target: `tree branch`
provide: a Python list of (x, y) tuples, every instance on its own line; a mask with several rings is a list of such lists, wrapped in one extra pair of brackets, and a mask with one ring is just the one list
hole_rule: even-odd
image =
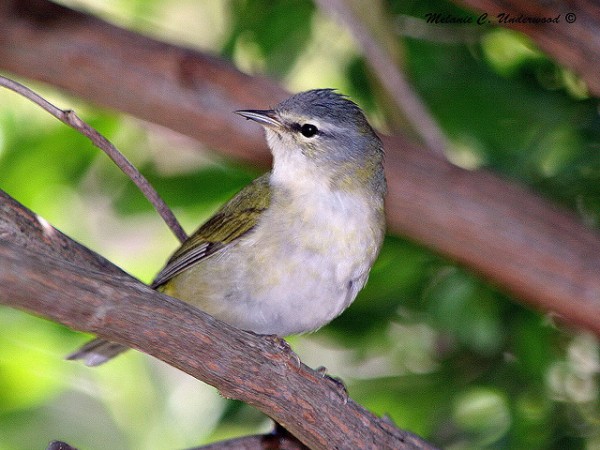
[[(561, 210), (538, 196), (487, 171), (468, 171), (455, 167), (401, 137), (385, 137), (388, 189), (387, 208), (390, 231), (407, 236), (466, 265), (533, 306), (600, 335), (600, 235), (583, 226), (572, 213)], [(233, 156), (265, 165), (270, 157), (260, 130), (236, 119), (231, 111), (242, 108), (264, 108), (289, 95), (268, 79), (244, 75), (223, 60), (195, 51), (159, 42), (119, 28), (97, 19), (42, 0), (14, 0), (0, 3), (0, 67), (20, 75), (47, 82), (94, 102), (127, 112), (197, 138)], [(594, 70), (600, 59), (600, 45), (581, 41), (586, 51), (587, 64), (580, 70)], [(564, 26), (561, 33), (568, 33), (570, 45), (579, 42), (578, 28)], [(582, 22), (600, 34), (600, 28), (591, 17), (581, 13)], [(552, 29), (540, 26), (536, 30), (551, 40)], [(572, 6), (584, 10), (583, 2), (571, 1)]]
[(142, 174), (137, 169), (115, 146), (96, 130), (84, 121), (72, 110), (63, 110), (57, 107), (27, 87), (13, 80), (0, 76), (0, 85), (5, 87), (23, 96), (36, 104), (65, 124), (71, 127), (91, 140), (93, 144), (103, 151), (136, 185), (156, 210), (180, 242), (186, 241), (187, 235), (170, 209), (156, 191)]
[(210, 146), (225, 150), (231, 156), (266, 165), (270, 163), (270, 155), (265, 146), (263, 132), (231, 113), (235, 110), (271, 106), (290, 95), (275, 83), (265, 78), (251, 77), (240, 72), (228, 62), (214, 56), (157, 41), (117, 27), (95, 18), (45, 0), (4, 0), (0, 5), (0, 68), (22, 76), (46, 82), (97, 104), (112, 108), (162, 125), (200, 140)]
[[(77, 330), (91, 333), (148, 353), (189, 374), (218, 388), (225, 397), (238, 399), (251, 405), (268, 415), (311, 448), (431, 449), (430, 445), (416, 436), (393, 427), (384, 419), (378, 418), (347, 397), (335, 381), (305, 366), (283, 341), (238, 330), (181, 301), (157, 292), (116, 268), (73, 241), (38, 220), (23, 233), (19, 227), (24, 218), (35, 216), (3, 194), (0, 228), (0, 302), (58, 322)], [(4, 236), (13, 237), (9, 242)]]
[(46, 450), (77, 450), (77, 449), (64, 442), (60, 441), (53, 441), (49, 443), (49, 444), (46, 448)]
[[(199, 447), (187, 449), (188, 450), (306, 450), (309, 448), (298, 442), (292, 435), (285, 435), (281, 436), (276, 434), (271, 434), (248, 436), (219, 442)], [(47, 446), (46, 450), (78, 450), (64, 442), (58, 441), (53, 441)]]
[(522, 187), (508, 182), (487, 170), (469, 171), (456, 167), (430, 153), (426, 154), (415, 145), (399, 137), (384, 138), (385, 148), (403, 148), (402, 152), (394, 152), (386, 157), (386, 175), (388, 182), (387, 210), (389, 227), (396, 232), (414, 238), (464, 264), (536, 308), (554, 315), (557, 319), (588, 329), (600, 337), (600, 236), (597, 231), (586, 228), (570, 213), (551, 204)]
[[(499, 13), (508, 13), (517, 19), (520, 15), (532, 17), (546, 17), (553, 18), (560, 14), (560, 23), (539, 24), (535, 23), (506, 23), (502, 25), (522, 32), (532, 38), (541, 49), (575, 72), (587, 83), (587, 87), (594, 96), (600, 96), (600, 43), (600, 7), (597, 2), (584, 0), (550, 1), (537, 0), (533, 1), (521, 0), (452, 0), (457, 4), (487, 13), (490, 18), (494, 20)], [(568, 23), (566, 15), (570, 13), (575, 15), (570, 17), (573, 22)]]
[(309, 449), (297, 440), (284, 429), (276, 425), (274, 432), (269, 434), (249, 436), (227, 440), (208, 445), (186, 450), (307, 450)]
[(396, 104), (403, 112), (406, 119), (417, 132), (427, 147), (443, 158), (447, 147), (447, 141), (443, 132), (425, 105), (411, 86), (397, 63), (398, 56), (393, 34), (388, 34), (389, 45), (386, 45), (374, 35), (377, 30), (379, 35), (384, 34), (386, 30), (380, 30), (382, 18), (378, 16), (377, 20), (372, 20), (370, 26), (366, 23), (365, 14), (372, 16), (376, 14), (372, 12), (380, 6), (380, 2), (371, 2), (339, 0), (315, 0), (318, 5), (326, 12), (335, 17), (347, 26), (362, 49), (365, 58), (374, 70), (380, 82), (384, 85), (387, 92)]

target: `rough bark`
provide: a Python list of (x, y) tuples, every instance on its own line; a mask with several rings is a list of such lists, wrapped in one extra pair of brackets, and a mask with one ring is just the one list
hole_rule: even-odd
[(80, 331), (88, 332), (148, 353), (189, 374), (216, 387), (225, 397), (238, 399), (254, 406), (272, 418), (309, 447), (315, 449), (343, 448), (380, 449), (431, 449), (430, 445), (413, 434), (397, 429), (386, 420), (375, 416), (350, 399), (338, 382), (305, 366), (283, 341), (238, 330), (183, 302), (156, 292), (49, 226), (2, 192), (0, 201), (0, 303), (42, 316)]

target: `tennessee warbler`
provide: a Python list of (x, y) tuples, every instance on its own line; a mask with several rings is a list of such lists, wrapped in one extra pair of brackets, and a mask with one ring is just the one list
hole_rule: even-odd
[[(273, 169), (244, 188), (182, 244), (153, 282), (152, 287), (194, 305), (219, 319), (245, 330), (282, 336), (316, 330), (331, 321), (349, 306), (365, 283), (381, 246), (385, 231), (384, 210), (385, 181), (383, 169), (383, 146), (361, 110), (355, 103), (330, 89), (319, 89), (300, 93), (289, 98), (270, 110), (242, 110), (237, 113), (262, 125), (273, 157)], [(95, 339), (67, 358), (84, 359), (87, 365), (98, 366), (127, 348), (101, 339)]]

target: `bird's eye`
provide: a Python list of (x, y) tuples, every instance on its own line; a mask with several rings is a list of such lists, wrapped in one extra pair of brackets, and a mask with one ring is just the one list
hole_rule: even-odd
[(318, 133), (318, 129), (315, 125), (308, 123), (301, 126), (300, 130), (303, 136), (309, 138), (314, 136)]

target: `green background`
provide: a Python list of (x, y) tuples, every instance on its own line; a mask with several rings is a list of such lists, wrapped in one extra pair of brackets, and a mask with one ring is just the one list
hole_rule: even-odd
[[(466, 269), (400, 236), (389, 236), (365, 289), (347, 312), (317, 333), (288, 339), (296, 352), (311, 367), (327, 366), (328, 372), (343, 379), (353, 400), (441, 447), (453, 449), (600, 449), (599, 344), (594, 335), (557, 326), (551, 318), (530, 310)], [(402, 36), (405, 16), (423, 20), (428, 12), (468, 14), (443, 1), (390, 1), (385, 4), (388, 19), (404, 52), (401, 61), (408, 76), (450, 140), (449, 159), (468, 169), (487, 168), (573, 211), (583, 223), (597, 230), (600, 218), (600, 124), (597, 99), (590, 98), (578, 78), (540, 52), (526, 37), (506, 29), (468, 26), (469, 39), (460, 38), (457, 27), (447, 27), (448, 44), (433, 32), (428, 40)], [(62, 358), (88, 338), (53, 323), (2, 306), (0, 322), (0, 450), (43, 449), (50, 440), (61, 439), (81, 449), (147, 449), (184, 448), (230, 437), (269, 431), (270, 421), (251, 407), (221, 398), (215, 389), (133, 350), (101, 368), (90, 369)], [(2, 90), (0, 94), (0, 187), (64, 232), (144, 281), (150, 281), (176, 246), (176, 241), (131, 182), (87, 140), (15, 94)], [(169, 41), (221, 54), (250, 74), (268, 74), (293, 91), (317, 87), (336, 87), (356, 100), (380, 129), (391, 130), (394, 124), (382, 90), (348, 33), (305, 1), (141, 1), (77, 2), (112, 23)], [(112, 111), (103, 110), (35, 83), (22, 80), (62, 108), (71, 108), (112, 141), (141, 169), (176, 213), (189, 233), (237, 190), (259, 174), (261, 170), (223, 159), (200, 144), (164, 129)]]

